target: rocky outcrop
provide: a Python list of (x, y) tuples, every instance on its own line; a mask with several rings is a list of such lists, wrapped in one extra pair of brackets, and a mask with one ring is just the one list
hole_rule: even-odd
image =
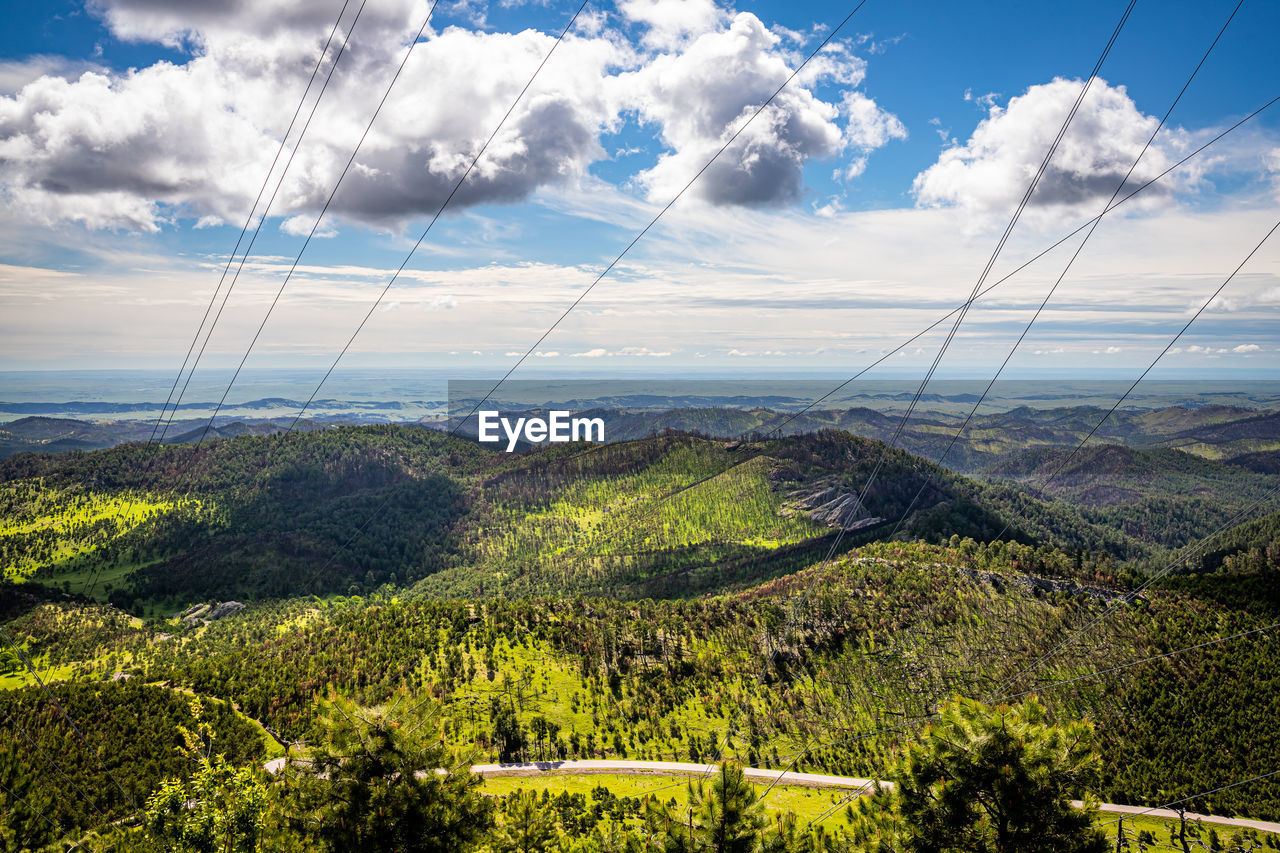
[(247, 605), (236, 601), (205, 603), (194, 605), (175, 615), (184, 625), (191, 626), (204, 625), (230, 616), (244, 609)]
[(803, 512), (815, 521), (828, 526), (842, 528), (848, 532), (871, 526), (883, 520), (868, 513), (855, 493), (844, 489), (839, 484), (828, 484), (811, 491), (797, 493), (792, 496), (794, 507)]

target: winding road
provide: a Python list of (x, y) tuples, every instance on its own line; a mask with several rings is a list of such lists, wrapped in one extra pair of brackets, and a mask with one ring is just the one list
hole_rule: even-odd
[[(706, 776), (715, 771), (717, 765), (666, 761), (612, 760), (567, 760), (518, 763), (472, 765), (472, 772), (483, 777), (501, 777), (510, 776), (535, 778), (541, 776), (606, 774), (615, 775)], [(750, 781), (772, 783), (783, 777), (785, 784), (810, 787), (849, 789), (870, 788), (875, 780), (852, 777), (743, 767), (744, 774)], [(1186, 818), (1229, 827), (1253, 829), (1257, 831), (1280, 834), (1280, 823), (1249, 819), (1200, 814), (1188, 812)], [(1118, 815), (1138, 815), (1160, 819), (1178, 819), (1178, 813), (1172, 810), (1103, 803), (1100, 807), (1102, 812)], [(266, 763), (265, 768), (273, 774), (284, 768), (284, 758), (278, 758)], [(1078, 807), (1082, 805), (1079, 801), (1072, 803)]]

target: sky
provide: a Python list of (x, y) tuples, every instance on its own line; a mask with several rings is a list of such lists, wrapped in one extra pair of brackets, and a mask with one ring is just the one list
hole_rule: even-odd
[[(337, 370), (387, 366), (501, 375), (533, 346), (518, 374), (855, 373), (964, 302), (994, 255), (988, 287), (1101, 213), (1132, 167), (1121, 198), (1280, 94), (1280, 4), (1245, 0), (1141, 159), (1137, 159), (1236, 3), (1138, 0), (1002, 249), (1000, 238), (1124, 11), (1126, 2), (865, 3), (709, 168), (709, 160), (857, 4), (691, 0), (589, 1), (522, 96), (521, 92), (578, 7), (558, 0), (441, 0), (416, 44), (429, 4), (413, 0), (216, 0), (195, 4), (150, 0), (14, 3), (0, 42), (0, 370), (179, 368), (210, 304), (218, 318), (203, 347), (202, 368), (282, 368), (325, 370), (352, 340)], [(1083, 231), (976, 301), (947, 351), (940, 376), (987, 377), (1002, 363), (1056, 278), (1063, 280), (1009, 363), (1006, 375), (1137, 375), (1276, 224), (1280, 203), (1280, 104), (1273, 105), (1105, 216), (1073, 262)], [(1263, 244), (1151, 375), (1280, 376), (1280, 234)], [(868, 377), (923, 374), (943, 343), (949, 321), (887, 360)], [(404, 268), (354, 340), (356, 328), (402, 263)], [(503, 125), (461, 185), (457, 183), (500, 121)]]

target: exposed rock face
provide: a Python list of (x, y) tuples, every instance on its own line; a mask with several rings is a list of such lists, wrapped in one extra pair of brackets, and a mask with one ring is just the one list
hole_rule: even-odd
[(825, 485), (815, 491), (795, 494), (795, 506), (817, 522), (834, 527), (840, 527), (847, 531), (853, 531), (879, 523), (883, 519), (870, 516), (855, 493), (845, 490), (838, 485)]
[(211, 604), (205, 603), (195, 605), (175, 615), (187, 626), (206, 624), (232, 615), (244, 609), (246, 605), (236, 601), (229, 601)]
[(245, 609), (246, 605), (236, 601), (228, 601), (217, 604), (212, 608), (207, 617), (211, 622), (231, 615)]
[[(1065, 592), (1073, 596), (1083, 596), (1108, 602), (1127, 597), (1126, 593), (1115, 590), (1083, 585), (1071, 579), (1062, 580), (1024, 574), (1006, 576), (992, 572), (963, 568), (957, 568), (960, 574), (973, 580), (988, 583), (999, 592), (1003, 593), (1008, 584), (1018, 584), (1033, 592)], [(1142, 596), (1135, 596), (1134, 601), (1143, 601)]]

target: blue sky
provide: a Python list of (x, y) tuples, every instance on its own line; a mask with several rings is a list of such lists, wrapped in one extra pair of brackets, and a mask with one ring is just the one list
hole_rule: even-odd
[[(856, 370), (963, 301), (1125, 4), (1114, 2), (1060, 4), (867, 2), (833, 44), (537, 350), (525, 369), (578, 372)], [(21, 4), (0, 36), (0, 189), (6, 200), (0, 250), (0, 368), (178, 367), (341, 3), (215, 2), (191, 10), (156, 0), (101, 0), (95, 3)], [(713, 3), (709, 0), (627, 0), (588, 9), (353, 347), (343, 364), (504, 371), (566, 308), (848, 8), (833, 3)], [(325, 367), (337, 353), (577, 4), (443, 2), (253, 352), (250, 367)], [(1139, 371), (1274, 223), (1280, 184), (1280, 104), (1247, 124), (1104, 220), (1010, 366), (1013, 375)], [(1235, 4), (1139, 2), (996, 268), (992, 282), (1098, 212)], [(210, 367), (238, 362), (426, 8), (419, 0), (370, 0), (352, 30), (353, 1), (340, 29), (352, 39), (205, 353)], [(1247, 0), (1134, 174), (1148, 178), (1280, 93), (1277, 4)], [(1275, 372), (1280, 360), (1280, 245), (1267, 243), (1169, 357), (1161, 372)], [(995, 369), (1075, 246), (1067, 244), (975, 306), (944, 363), (944, 374), (977, 376)], [(923, 371), (942, 339), (939, 331), (888, 362), (880, 375)]]

